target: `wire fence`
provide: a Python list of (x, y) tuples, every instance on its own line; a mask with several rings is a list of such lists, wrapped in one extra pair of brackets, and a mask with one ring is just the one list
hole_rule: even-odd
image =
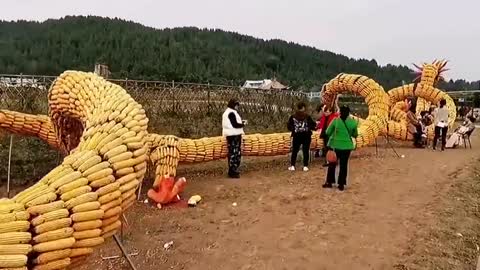
[[(127, 79), (121, 80), (110, 80), (123, 87), (137, 102), (143, 105), (150, 120), (149, 131), (161, 134), (171, 134), (187, 138), (196, 138), (208, 136), (217, 136), (221, 134), (221, 115), (230, 99), (235, 98), (241, 102), (240, 113), (244, 119), (248, 120), (249, 124), (246, 130), (249, 133), (260, 133), (281, 132), (285, 131), (287, 120), (295, 104), (301, 100), (306, 100), (305, 94), (300, 92), (271, 90), (245, 89), (235, 86), (170, 82), (131, 80)], [(0, 74), (0, 108), (34, 114), (48, 114), (47, 92), (56, 77), (50, 76), (8, 75)], [(56, 152), (37, 139), (15, 136), (11, 172), (13, 182), (19, 184), (35, 181), (54, 167), (60, 158)], [(0, 166), (0, 179), (3, 185), (7, 178), (7, 165), (10, 136), (0, 133), (0, 159), (4, 166)]]

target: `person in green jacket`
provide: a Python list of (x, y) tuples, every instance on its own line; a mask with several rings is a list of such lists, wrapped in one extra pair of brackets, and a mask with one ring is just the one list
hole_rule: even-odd
[(335, 119), (329, 126), (326, 131), (328, 138), (329, 136), (328, 146), (335, 151), (337, 157), (337, 163), (330, 164), (328, 165), (326, 181), (322, 188), (332, 188), (335, 181), (335, 173), (337, 164), (338, 162), (339, 166), (338, 187), (340, 191), (343, 191), (346, 184), (348, 167), (348, 163), (351, 151), (355, 148), (352, 138), (356, 138), (358, 136), (357, 121), (350, 117), (350, 109), (347, 105), (340, 108), (340, 117)]

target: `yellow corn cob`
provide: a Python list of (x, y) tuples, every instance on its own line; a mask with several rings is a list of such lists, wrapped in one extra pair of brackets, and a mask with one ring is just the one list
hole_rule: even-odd
[(119, 229), (121, 226), (122, 225), (120, 220), (118, 220), (113, 223), (104, 227), (102, 227), (102, 234), (108, 233), (108, 232)]
[[(85, 153), (77, 160), (72, 163), (72, 168), (77, 169), (85, 162), (92, 157), (96, 156), (96, 155), (95, 151), (91, 150), (87, 150), (85, 151), (81, 151)], [(64, 161), (65, 163), (65, 160)]]
[(4, 233), (0, 234), (0, 245), (4, 245), (21, 244), (26, 244), (30, 242), (31, 238), (32, 238), (31, 233), (27, 232), (12, 232), (8, 233)]
[(128, 174), (124, 176), (123, 176), (115, 181), (117, 182), (121, 185), (122, 185), (135, 179), (136, 178), (136, 174), (134, 173), (130, 173), (132, 174)]
[(119, 170), (124, 168), (136, 166), (134, 165), (138, 164), (137, 160), (133, 159), (128, 159), (126, 160), (120, 161), (112, 164), (112, 168), (115, 170)]
[(13, 222), (0, 223), (0, 234), (12, 232), (23, 232), (27, 231), (30, 227), (30, 222), (28, 221), (11, 221)]
[(70, 183), (81, 178), (82, 174), (78, 171), (74, 171), (66, 175), (59, 179), (53, 180), (50, 184), (49, 182), (50, 187), (54, 189), (55, 190), (60, 187), (62, 186)]
[(79, 166), (78, 169), (80, 172), (84, 172), (88, 169), (101, 162), (102, 160), (102, 158), (100, 156), (96, 155), (92, 157), (91, 157), (85, 161), (82, 165)]
[(31, 223), (33, 226), (37, 226), (43, 223), (59, 219), (65, 218), (69, 216), (69, 211), (66, 209), (61, 209), (46, 213), (36, 217), (37, 218), (32, 219)]
[(136, 194), (136, 188), (137, 187), (133, 188), (124, 192), (121, 197), (122, 199), (122, 201), (124, 201), (131, 197), (132, 195)]
[(0, 255), (0, 268), (7, 268), (22, 267), (26, 265), (28, 260), (27, 256), (23, 255)]
[(107, 194), (117, 190), (120, 186), (121, 185), (117, 182), (114, 182), (98, 189), (96, 192), (98, 195), (100, 197)]
[(87, 193), (93, 190), (92, 189), (90, 186), (86, 185), (86, 186), (79, 187), (63, 194), (60, 196), (61, 200), (66, 201)]
[(120, 177), (123, 176), (133, 173), (134, 173), (134, 171), (133, 167), (126, 167), (128, 168), (124, 168), (119, 170), (115, 172), (116, 176)]
[(86, 177), (94, 173), (104, 169), (110, 167), (110, 163), (108, 161), (104, 161), (104, 162), (99, 163), (85, 170), (82, 174), (85, 178)]
[(110, 217), (102, 220), (102, 228), (107, 226), (117, 221), (118, 219), (119, 221), (120, 215), (116, 215), (111, 217)]
[(123, 145), (120, 145), (110, 150), (104, 154), (104, 157), (107, 159), (109, 159), (121, 154), (127, 151), (127, 146)]
[(127, 160), (133, 157), (134, 154), (131, 152), (124, 152), (124, 153), (117, 155), (107, 160), (112, 164), (117, 163), (122, 161)]
[[(21, 203), (23, 208), (23, 204), (27, 201), (29, 201), (37, 197), (43, 193), (47, 190), (52, 190), (47, 185), (40, 183), (38, 183), (16, 195), (13, 199), (16, 202)], [(0, 213), (2, 213), (2, 206), (0, 206)]]
[(51, 192), (46, 194), (45, 194), (38, 197), (30, 201), (25, 204), (27, 208), (30, 207), (45, 204), (52, 202), (56, 200), (57, 196), (55, 193)]
[(34, 270), (55, 270), (64, 269), (71, 264), (71, 262), (70, 258), (67, 258), (63, 259), (50, 262), (45, 264), (37, 265), (32, 269)]
[(68, 184), (66, 184), (62, 186), (57, 189), (57, 193), (62, 194), (64, 194), (71, 191), (75, 189), (83, 186), (88, 185), (89, 182), (87, 178), (80, 178)]
[(91, 229), (93, 230), (88, 230), (76, 232), (73, 233), (73, 237), (77, 240), (82, 239), (99, 237), (101, 235), (102, 231), (101, 229)]
[(110, 175), (108, 176), (98, 180), (92, 181), (89, 185), (93, 188), (99, 188), (109, 184), (115, 182), (115, 177), (112, 175)]
[(30, 216), (28, 212), (24, 211), (20, 211), (22, 212), (17, 212), (6, 214), (0, 214), (0, 223), (2, 223), (14, 221), (28, 220)]
[(32, 246), (29, 244), (12, 244), (10, 245), (0, 245), (0, 255), (26, 255), (32, 251)]
[(83, 212), (100, 209), (101, 204), (97, 201), (93, 201), (95, 202), (89, 202), (82, 204), (76, 206), (72, 208), (72, 212), (74, 213)]
[(25, 209), (23, 205), (24, 204), (18, 203), (14, 203), (12, 204), (4, 204), (0, 205), (0, 214), (5, 214), (17, 212), (24, 211)]
[(33, 246), (33, 250), (40, 253), (58, 250), (66, 249), (72, 247), (75, 243), (75, 238), (71, 237), (67, 238), (52, 241), (39, 243)]
[(94, 192), (90, 192), (85, 194), (84, 194), (70, 200), (65, 203), (66, 208), (69, 209), (70, 209), (78, 205), (88, 202), (94, 201), (98, 199), (98, 195)]
[(52, 231), (71, 226), (72, 222), (71, 218), (62, 218), (60, 219), (54, 220), (47, 222), (46, 222), (35, 227), (34, 230), (36, 234), (41, 234), (47, 232)]
[(122, 202), (122, 199), (120, 198), (116, 198), (118, 199), (115, 199), (109, 202), (102, 205), (101, 206), (100, 208), (105, 211), (106, 211), (117, 206), (120, 206)]
[(25, 266), (21, 267), (14, 267), (4, 268), (0, 268), (3, 270), (27, 270), (29, 269)]
[(87, 176), (87, 179), (91, 182), (98, 180), (99, 180), (112, 174), (113, 172), (114, 171), (110, 168), (106, 168), (91, 174)]
[(101, 244), (104, 243), (104, 238), (102, 237), (94, 237), (96, 238), (91, 238), (83, 239), (76, 241), (73, 246), (74, 248), (78, 248), (93, 247)]
[(27, 209), (28, 210), (26, 211), (32, 215), (37, 215), (42, 214), (60, 209), (64, 208), (66, 206), (65, 205), (63, 201), (56, 201), (51, 203), (40, 205), (34, 206)]
[(41, 253), (34, 261), (35, 264), (45, 264), (51, 262), (69, 257), (70, 257), (71, 253), (72, 253), (72, 249), (63, 249), (61, 250), (57, 250), (44, 253)]
[(81, 212), (73, 214), (71, 217), (74, 222), (80, 222), (92, 220), (100, 219), (103, 217), (104, 213), (105, 212), (101, 209), (97, 210), (94, 210), (85, 212)]
[(107, 233), (103, 234), (102, 233), (102, 237), (105, 239), (107, 239), (112, 236), (116, 234), (118, 230), (114, 230)]
[(92, 248), (74, 248), (73, 247), (72, 252), (70, 255), (71, 258), (82, 256), (88, 255), (94, 252)]
[(100, 220), (91, 220), (93, 221), (88, 221), (75, 223), (73, 224), (73, 228), (76, 232), (81, 231), (90, 230), (94, 229), (99, 228), (102, 226), (102, 221)]
[(139, 181), (135, 179), (136, 180), (133, 180), (121, 186), (120, 187), (119, 189), (122, 193), (128, 191), (128, 190), (136, 188), (140, 182)]
[(136, 196), (134, 195), (129, 198), (127, 198), (124, 202), (123, 200), (121, 206), (123, 210), (128, 208), (135, 203)]
[(118, 206), (117, 207), (110, 209), (106, 211), (105, 210), (104, 219), (120, 214), (122, 212), (122, 208)]
[(98, 198), (98, 200), (101, 204), (105, 204), (120, 197), (121, 196), (121, 192), (118, 190), (113, 192), (112, 192), (102, 196)]

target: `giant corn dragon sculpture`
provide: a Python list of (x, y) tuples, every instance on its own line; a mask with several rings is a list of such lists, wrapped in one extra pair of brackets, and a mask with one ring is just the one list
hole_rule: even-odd
[[(50, 116), (32, 115), (5, 110), (0, 111), (0, 127), (13, 133), (39, 137), (53, 147), (68, 153), (63, 162), (35, 184), (10, 199), (0, 199), (0, 269), (63, 269), (69, 266), (72, 260), (92, 253), (94, 247), (103, 243), (104, 239), (114, 235), (121, 225), (120, 216), (135, 200), (136, 189), (144, 177), (149, 159), (156, 168), (156, 175), (175, 174), (179, 163), (203, 162), (225, 158), (227, 154), (226, 142), (223, 137), (206, 138), (193, 140), (147, 132), (148, 120), (142, 106), (134, 101), (122, 88), (91, 73), (67, 71), (58, 77), (49, 90)], [(455, 118), (455, 107), (450, 97), (433, 86), (445, 65), (442, 61), (424, 65), (420, 82), (390, 90), (387, 94), (379, 84), (365, 76), (341, 74), (322, 87), (324, 103), (332, 102), (336, 94), (345, 91), (351, 91), (364, 97), (369, 107), (369, 115), (365, 120), (360, 119), (359, 135), (356, 143), (358, 148), (373, 143), (378, 135), (387, 133), (397, 139), (409, 139), (401, 101), (408, 96), (423, 97), (425, 106), (444, 98), (448, 101), (451, 123)], [(287, 154), (290, 150), (290, 133), (266, 134), (256, 134), (244, 136), (243, 151), (246, 156), (270, 156)], [(318, 135), (314, 133), (311, 148), (316, 149), (322, 146)]]

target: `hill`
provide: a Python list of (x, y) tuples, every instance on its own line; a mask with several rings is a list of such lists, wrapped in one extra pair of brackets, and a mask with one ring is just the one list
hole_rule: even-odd
[[(22, 74), (57, 75), (66, 69), (93, 70), (94, 63), (101, 62), (110, 66), (113, 78), (123, 78), (211, 83), (218, 84), (241, 84), (244, 80), (270, 78), (275, 74), (280, 81), (296, 88), (308, 89), (312, 87), (321, 85), (341, 72), (357, 73), (369, 76), (375, 79), (387, 89), (412, 80), (411, 70), (407, 67), (391, 65), (379, 66), (375, 60), (354, 59), (338, 54), (279, 40), (263, 40), (236, 33), (219, 30), (200, 29), (191, 27), (159, 30), (125, 20), (88, 16), (69, 16), (58, 20), (48, 20), (44, 22), (17, 21), (13, 22), (0, 21), (0, 73)], [(461, 80), (443, 84), (443, 89), (465, 89), (473, 88), (477, 86)]]

